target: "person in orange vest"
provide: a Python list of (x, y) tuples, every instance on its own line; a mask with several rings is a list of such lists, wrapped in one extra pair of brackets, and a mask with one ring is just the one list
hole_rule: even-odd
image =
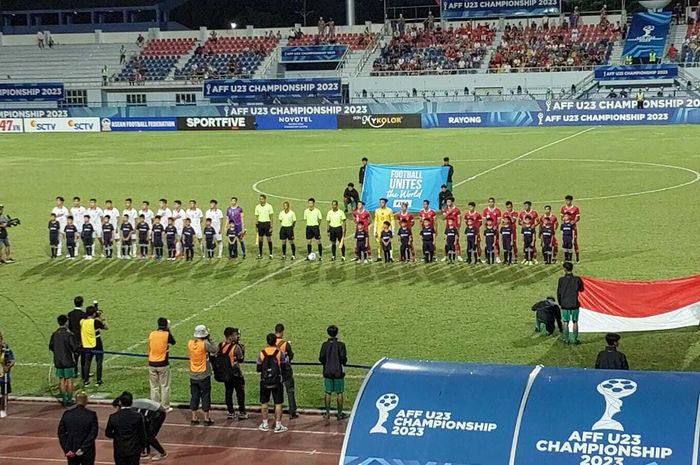
[(217, 348), (211, 343), (209, 331), (205, 325), (197, 325), (194, 330), (193, 339), (189, 340), (187, 346), (189, 355), (190, 369), (190, 388), (191, 394), (190, 407), (192, 414), (191, 421), (191, 425), (198, 425), (200, 422), (198, 412), (200, 405), (204, 414), (204, 426), (215, 424), (210, 417), (211, 397), (211, 383), (212, 367), (210, 361), (210, 356), (217, 354)]
[(151, 332), (148, 338), (148, 359), (150, 391), (150, 399), (155, 402), (160, 403), (167, 413), (173, 410), (170, 406), (171, 376), (169, 361), (169, 346), (177, 344), (169, 329), (169, 321), (165, 318), (160, 317), (157, 321), (157, 329)]
[(257, 362), (257, 372), (261, 373), (260, 394), (262, 421), (259, 427), (260, 430), (266, 432), (270, 430), (268, 419), (268, 405), (271, 397), (274, 403), (275, 433), (282, 433), (288, 430), (282, 423), (284, 392), (282, 377), (285, 368), (288, 363), (285, 353), (277, 347), (277, 336), (273, 333), (269, 333), (266, 338), (267, 345), (260, 353)]
[(287, 395), (288, 407), (290, 419), (293, 419), (298, 417), (295, 393), (295, 384), (292, 367), (292, 363), (294, 355), (290, 342), (285, 340), (284, 337), (285, 328), (283, 324), (280, 323), (275, 326), (276, 346), (278, 348), (286, 355), (288, 362), (282, 374), (284, 387)]

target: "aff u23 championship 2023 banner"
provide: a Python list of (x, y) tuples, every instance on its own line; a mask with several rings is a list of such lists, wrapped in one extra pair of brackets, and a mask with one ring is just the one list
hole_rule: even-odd
[(429, 200), (432, 206), (438, 206), (438, 198), (441, 187), (447, 180), (448, 168), (443, 166), (433, 167), (389, 165), (377, 165), (369, 164), (366, 169), (362, 193), (362, 200), (365, 204), (366, 209), (371, 211), (379, 207), (379, 199), (384, 198), (388, 199), (387, 207), (397, 210), (403, 202), (407, 203), (409, 211), (417, 211), (421, 209), (423, 200)]

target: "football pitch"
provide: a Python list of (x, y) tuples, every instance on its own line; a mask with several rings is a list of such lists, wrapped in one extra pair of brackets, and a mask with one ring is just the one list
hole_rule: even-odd
[[(277, 214), (287, 199), (300, 219), (308, 196), (318, 199), (324, 216), (332, 199), (341, 200), (346, 182), (356, 182), (360, 158), (367, 155), (371, 163), (438, 165), (448, 155), (455, 167), (454, 194), (462, 211), (469, 200), (477, 202), (479, 212), (492, 195), (500, 208), (511, 199), (519, 210), (524, 200), (531, 200), (538, 211), (549, 203), (557, 213), (565, 195), (572, 194), (583, 212), (579, 230), (582, 260), (575, 270), (580, 275), (613, 279), (666, 279), (698, 273), (698, 232), (700, 228), (700, 131), (691, 126), (630, 127), (292, 132), (231, 132), (3, 135), (0, 139), (0, 200), (8, 214), (21, 218), (21, 226), (9, 230), (16, 265), (0, 265), (0, 328), (19, 361), (13, 373), (13, 388), (16, 395), (48, 395), (51, 355), (46, 348), (58, 314), (70, 311), (75, 294), (98, 300), (111, 329), (102, 334), (106, 350), (146, 353), (145, 339), (160, 315), (171, 319), (177, 344), (170, 350), (173, 356), (186, 356), (186, 343), (196, 324), (207, 324), (218, 343), (225, 326), (240, 327), (248, 358), (253, 361), (275, 323), (284, 322), (298, 362), (315, 362), (328, 324), (338, 324), (352, 364), (370, 365), (382, 357), (577, 367), (590, 367), (603, 344), (600, 334), (583, 334), (581, 346), (564, 346), (555, 339), (534, 337), (532, 303), (554, 293), (561, 266), (411, 264), (281, 261), (275, 225), (275, 260), (255, 260), (252, 212), (260, 192), (266, 193)], [(238, 196), (246, 214), (248, 258), (244, 260), (204, 260), (170, 262), (105, 260), (49, 260), (47, 221), (57, 195), (72, 198), (112, 200), (121, 211), (124, 198), (132, 197), (137, 207), (146, 199), (156, 208), (158, 199), (197, 199), (203, 211), (214, 198), (224, 210), (231, 196)], [(621, 347), (635, 370), (700, 370), (700, 346), (697, 327), (682, 330), (624, 334)], [(103, 386), (87, 390), (109, 398), (126, 389), (148, 397), (147, 363), (142, 358), (107, 356)], [(302, 407), (321, 407), (323, 390), (319, 367), (296, 367), (298, 401)], [(190, 399), (186, 362), (174, 362), (173, 400)], [(366, 371), (349, 369), (347, 387), (352, 402)], [(257, 403), (257, 379), (250, 364), (246, 368), (249, 405)], [(296, 227), (298, 248), (305, 250), (302, 221)], [(213, 401), (223, 403), (223, 388), (214, 382)]]

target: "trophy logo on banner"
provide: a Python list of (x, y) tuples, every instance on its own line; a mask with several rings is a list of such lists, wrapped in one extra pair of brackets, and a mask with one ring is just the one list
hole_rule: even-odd
[(601, 418), (593, 425), (592, 430), (607, 430), (624, 431), (624, 426), (618, 421), (612, 418), (621, 411), (623, 403), (622, 399), (635, 393), (637, 389), (637, 385), (634, 381), (622, 379), (610, 379), (602, 382), (597, 386), (597, 390), (603, 397), (606, 403), (606, 408)]

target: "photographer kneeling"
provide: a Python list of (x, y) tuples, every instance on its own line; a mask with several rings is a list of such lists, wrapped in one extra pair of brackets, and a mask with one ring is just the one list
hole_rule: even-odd
[(13, 226), (18, 226), (21, 222), (16, 218), (12, 218), (4, 213), (4, 205), (0, 205), (0, 263), (5, 264), (10, 264), (16, 262), (11, 257), (10, 243), (9, 241), (7, 229)]

